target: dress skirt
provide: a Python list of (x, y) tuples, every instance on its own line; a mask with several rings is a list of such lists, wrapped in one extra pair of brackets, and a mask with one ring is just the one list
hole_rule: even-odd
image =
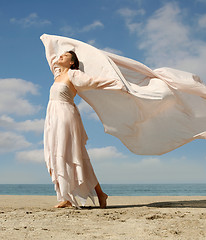
[(50, 100), (48, 104), (44, 132), (44, 151), (46, 164), (49, 172), (54, 183), (58, 201), (70, 201), (75, 206), (79, 206), (75, 196), (79, 196), (80, 200), (83, 206), (88, 196), (93, 200), (94, 193), (94, 189), (98, 182), (91, 164), (85, 145), (88, 138), (86, 133), (78, 110), (76, 106), (73, 102), (54, 100)]

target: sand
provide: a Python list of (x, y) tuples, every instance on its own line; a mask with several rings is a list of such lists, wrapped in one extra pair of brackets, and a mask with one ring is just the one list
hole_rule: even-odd
[(76, 209), (54, 209), (53, 207), (56, 203), (56, 196), (2, 196), (0, 198), (0, 240), (27, 239), (31, 240), (35, 239), (44, 240), (50, 239), (65, 240), (77, 240), (82, 239), (87, 240), (98, 239), (102, 240), (106, 239), (121, 240), (148, 240), (146, 239), (157, 240), (171, 239), (180, 240), (206, 240), (206, 197), (193, 196), (189, 197), (160, 196), (156, 197), (109, 197), (107, 209), (100, 209), (96, 207), (88, 200), (86, 207), (80, 210)]

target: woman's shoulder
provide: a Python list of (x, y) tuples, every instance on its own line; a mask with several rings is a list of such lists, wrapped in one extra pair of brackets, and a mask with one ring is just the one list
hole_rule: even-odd
[(78, 69), (79, 70), (75, 69), (69, 69), (68, 73), (69, 75), (70, 76), (74, 76), (72, 77), (77, 76), (75, 77), (80, 76), (85, 73), (83, 72), (82, 71)]
[(83, 72), (81, 70), (73, 69), (69, 69), (68, 74), (69, 77), (72, 82), (74, 79), (76, 80), (82, 77)]

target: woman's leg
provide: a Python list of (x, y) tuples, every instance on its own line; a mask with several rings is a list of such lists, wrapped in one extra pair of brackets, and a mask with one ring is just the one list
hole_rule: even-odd
[(107, 201), (108, 195), (103, 192), (99, 183), (98, 183), (95, 188), (95, 192), (96, 191), (100, 206), (100, 208), (106, 208), (107, 204)]

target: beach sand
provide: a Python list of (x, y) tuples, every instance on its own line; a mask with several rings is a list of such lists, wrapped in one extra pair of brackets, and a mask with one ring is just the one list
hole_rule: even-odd
[(106, 239), (121, 240), (148, 240), (146, 239), (157, 240), (171, 239), (180, 240), (206, 240), (206, 197), (192, 196), (193, 197), (183, 196), (131, 197), (108, 197), (108, 209), (100, 209), (96, 207), (88, 199), (86, 207), (80, 210), (66, 208), (64, 209), (54, 209), (53, 207), (56, 203), (56, 196), (8, 196), (0, 195), (0, 240), (27, 239), (31, 240), (35, 239), (44, 240), (50, 239), (65, 240), (87, 240), (98, 239), (102, 240)]

